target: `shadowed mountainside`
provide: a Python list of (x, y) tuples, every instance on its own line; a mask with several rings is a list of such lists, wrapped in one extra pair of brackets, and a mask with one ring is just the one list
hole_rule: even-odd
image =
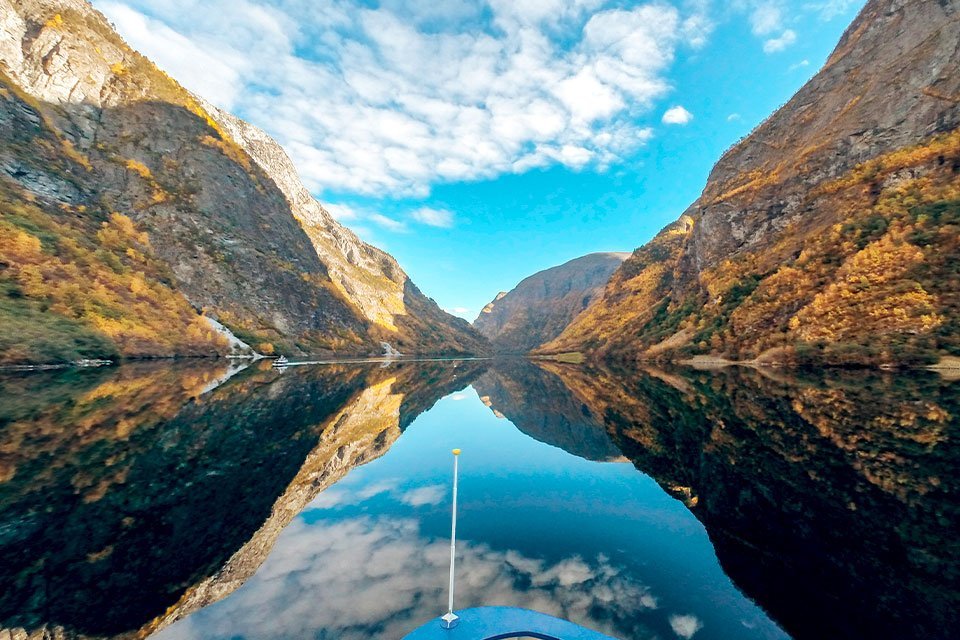
[(595, 461), (623, 461), (622, 455), (607, 433), (600, 416), (593, 415), (589, 408), (569, 392), (560, 379), (527, 360), (519, 359), (492, 360), (491, 366), (472, 383), (483, 402), (499, 417), (506, 418), (525, 434), (539, 441), (562, 449), (576, 456)]

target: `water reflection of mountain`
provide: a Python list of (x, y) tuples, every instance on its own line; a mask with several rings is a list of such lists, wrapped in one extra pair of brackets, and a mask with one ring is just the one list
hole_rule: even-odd
[(931, 375), (858, 372), (794, 375), (747, 370), (610, 372), (549, 363), (506, 361), (492, 366), (476, 362), (294, 368), (284, 372), (189, 366), (127, 366), (111, 370), (4, 376), (0, 405), (0, 628), (63, 632), (64, 636), (142, 636), (234, 591), (259, 568), (280, 532), (313, 498), (355, 466), (383, 454), (414, 418), (443, 396), (472, 383), (488, 403), (532, 437), (586, 458), (605, 461), (622, 453), (684, 503), (705, 525), (724, 568), (737, 584), (797, 638), (870, 637), (941, 638), (950, 636), (960, 619), (960, 510), (957, 475), (960, 386)]
[(608, 435), (601, 418), (593, 414), (588, 406), (569, 392), (558, 377), (538, 367), (527, 359), (499, 359), (482, 375), (474, 381), (473, 386), (483, 401), (496, 415), (507, 418), (520, 430), (536, 440), (558, 447), (572, 454), (589, 460), (608, 461), (622, 459), (620, 451)]
[(246, 370), (232, 377), (227, 367), (127, 366), (111, 371), (54, 373), (4, 377), (0, 397), (0, 607), (0, 628), (23, 628), (29, 633), (44, 629), (70, 636), (142, 635), (231, 592), (253, 573), (268, 553), (277, 534), (303, 506), (352, 467), (381, 455), (416, 416), (446, 394), (468, 385), (484, 366), (479, 363), (398, 364), (390, 367), (342, 366), (294, 368), (282, 374), (268, 370)]
[(944, 638), (952, 636), (960, 619), (960, 506), (957, 483), (960, 388), (925, 373), (834, 372), (796, 377), (751, 371), (614, 373), (544, 363), (594, 415), (601, 416), (618, 446), (638, 467), (687, 504), (707, 528), (724, 569), (743, 590), (771, 613), (794, 636), (800, 638)]

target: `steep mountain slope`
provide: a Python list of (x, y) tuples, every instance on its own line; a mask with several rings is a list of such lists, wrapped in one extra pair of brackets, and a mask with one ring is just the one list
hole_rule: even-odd
[(170, 353), (200, 355), (226, 351), (227, 346), (173, 285), (170, 267), (162, 260), (150, 239), (133, 225), (131, 218), (97, 201), (88, 162), (52, 127), (40, 108), (0, 71), (0, 217), (0, 363), (53, 362), (125, 354), (134, 356)]
[(359, 308), (363, 316), (376, 328), (374, 334), (403, 351), (420, 352), (460, 352), (481, 353), (488, 349), (486, 342), (472, 330), (466, 321), (446, 313), (431, 299), (422, 294), (392, 256), (362, 241), (350, 230), (342, 225), (313, 197), (302, 183), (292, 162), (279, 144), (258, 128), (197, 98), (229, 134), (275, 182), (289, 202), (293, 213), (304, 229), (327, 268), (334, 285)]
[[(0, 353), (0, 360), (8, 362), (50, 357), (56, 350), (87, 355), (113, 351), (126, 355), (161, 355), (224, 352), (224, 343), (196, 313), (204, 313), (259, 349), (323, 353), (378, 353), (384, 340), (408, 352), (462, 352), (483, 349), (483, 339), (421, 295), (390, 257), (362, 243), (334, 221), (309, 197), (277, 143), (231, 116), (210, 109), (126, 45), (85, 0), (0, 0), (0, 65), (6, 133), (0, 142), (2, 157), (3, 222), (20, 245), (41, 243), (36, 256), (24, 249), (8, 261), (5, 246), (1, 313), (19, 318), (28, 307), (47, 324), (71, 325), (80, 339), (48, 349), (49, 331)], [(89, 298), (87, 270), (105, 265), (120, 280), (107, 296), (113, 306)], [(140, 244), (110, 247), (97, 234), (103, 224), (119, 226)], [(151, 309), (123, 303), (124, 294), (138, 300), (145, 286), (148, 298), (166, 297)], [(157, 338), (155, 327), (165, 327), (172, 336)], [(70, 242), (80, 242), (85, 253), (79, 256)], [(137, 265), (147, 259), (158, 263), (146, 269)], [(193, 336), (189, 346), (178, 336)], [(67, 227), (74, 235), (61, 237)]]
[(675, 222), (630, 257), (612, 278), (601, 299), (541, 351), (585, 350), (597, 357), (633, 360), (705, 353), (791, 362), (876, 363), (921, 362), (960, 352), (960, 131), (960, 7), (957, 3), (916, 0), (871, 0), (844, 35), (823, 69), (784, 106), (718, 161), (700, 198)]
[(580, 257), (558, 266), (541, 271), (523, 280), (511, 292), (501, 293), (483, 309), (474, 323), (474, 327), (490, 340), (495, 350), (502, 353), (524, 353), (558, 336), (566, 326), (598, 297), (612, 274), (630, 254), (623, 253), (595, 253)]

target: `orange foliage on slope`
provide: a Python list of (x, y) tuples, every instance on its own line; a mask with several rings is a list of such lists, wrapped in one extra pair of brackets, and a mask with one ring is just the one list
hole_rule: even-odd
[[(171, 285), (167, 266), (154, 256), (146, 234), (138, 231), (130, 218), (113, 212), (93, 235), (81, 228), (92, 221), (77, 212), (47, 213), (38, 206), (21, 200), (12, 192), (0, 190), (0, 254), (4, 267), (0, 275), (0, 282), (7, 297), (55, 314), (108, 338), (123, 356), (200, 355), (227, 351), (228, 345)], [(0, 362), (23, 360), (25, 355), (21, 350), (0, 351)]]
[(756, 249), (738, 255), (699, 273), (697, 279), (664, 278), (692, 249), (686, 241), (660, 257), (660, 266), (642, 257), (669, 242), (664, 232), (636, 253), (612, 279), (601, 302), (577, 318), (558, 339), (540, 349), (546, 352), (582, 350), (617, 359), (679, 358), (701, 353), (746, 359), (777, 351), (776, 360), (787, 361), (823, 360), (839, 364), (918, 362), (935, 360), (940, 355), (960, 353), (960, 184), (955, 167), (960, 163), (960, 132), (956, 131), (908, 148), (897, 150), (855, 167), (849, 174), (806, 194), (805, 219), (790, 225)]
[(664, 292), (673, 279), (673, 272), (683, 247), (693, 228), (693, 220), (684, 216), (677, 222), (667, 227), (647, 245), (635, 252), (614, 275), (608, 284), (600, 304), (593, 305), (580, 314), (564, 331), (559, 337), (539, 348), (539, 352), (558, 352), (596, 349), (620, 337), (630, 327), (641, 325), (650, 319), (654, 306), (663, 298)]
[(790, 321), (790, 326), (800, 338), (807, 341), (821, 340), (836, 340), (867, 331), (881, 334), (894, 332), (926, 333), (943, 323), (943, 316), (937, 313), (937, 300), (925, 290), (919, 282), (904, 279), (909, 271), (924, 262), (924, 254), (919, 248), (902, 240), (898, 242), (887, 235), (853, 255), (837, 272), (837, 280), (820, 293)]

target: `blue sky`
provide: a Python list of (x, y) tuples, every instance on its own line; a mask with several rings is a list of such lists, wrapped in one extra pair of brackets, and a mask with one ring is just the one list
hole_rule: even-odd
[(446, 309), (471, 320), (499, 290), (507, 290), (532, 273), (594, 251), (631, 251), (673, 220), (699, 195), (711, 166), (725, 150), (788, 99), (820, 67), (864, 1), (858, 0), (683, 0), (644, 2), (593, 0), (202, 0), (93, 0), (129, 42), (191, 90), (266, 130), (285, 147), (311, 191), (344, 223), (368, 241), (392, 253), (419, 286)]

